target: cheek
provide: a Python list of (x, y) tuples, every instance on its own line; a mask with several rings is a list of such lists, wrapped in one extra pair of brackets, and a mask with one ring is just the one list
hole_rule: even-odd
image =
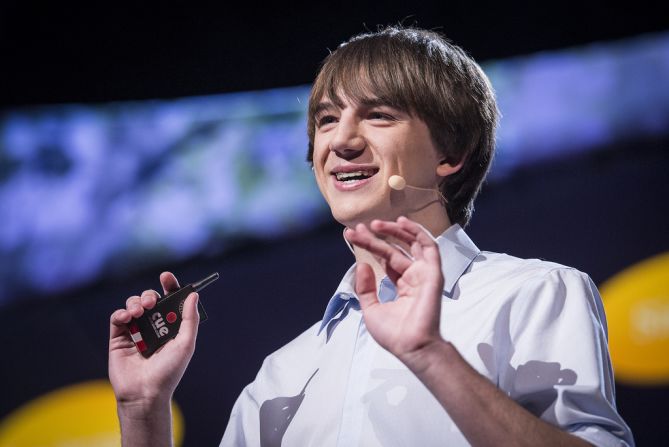
[(388, 141), (384, 147), (393, 149), (389, 150), (386, 150), (383, 155), (386, 167), (395, 174), (404, 173), (408, 170), (410, 171), (409, 166), (414, 163), (414, 154), (411, 147), (406, 145), (404, 141), (399, 141), (396, 140), (392, 141)]
[(320, 138), (318, 134), (314, 137), (313, 146), (312, 158), (314, 165), (320, 165), (324, 164), (328, 153), (326, 140), (321, 136)]
[(315, 149), (313, 153), (312, 163), (314, 179), (318, 187), (323, 195), (325, 196), (325, 189), (326, 183), (329, 179), (329, 175), (325, 171), (325, 164), (327, 159), (327, 155), (322, 152)]
[(322, 195), (327, 198), (326, 195), (326, 183), (328, 179), (326, 175), (324, 173), (320, 172), (316, 172), (315, 175), (315, 180), (319, 189), (320, 190)]

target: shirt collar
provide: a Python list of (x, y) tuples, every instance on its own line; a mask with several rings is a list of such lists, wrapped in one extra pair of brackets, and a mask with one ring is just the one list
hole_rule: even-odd
[[(444, 274), (444, 283), (443, 296), (452, 300), (456, 283), (465, 272), (473, 261), (481, 253), (459, 224), (455, 224), (450, 227), (436, 239), (438, 244), (441, 258), (442, 270)], [(343, 319), (348, 312), (343, 312), (348, 303), (359, 309), (359, 304), (355, 292), (355, 264), (353, 264), (345, 274), (334, 294), (328, 303), (318, 334), (335, 318)], [(383, 302), (393, 299), (394, 287), (387, 277), (382, 279), (378, 289)]]
[(444, 287), (443, 296), (452, 299), (456, 283), (469, 267), (474, 260), (481, 252), (461, 227), (459, 224), (454, 224), (437, 238), (437, 242), (439, 246), (442, 268), (444, 275)]

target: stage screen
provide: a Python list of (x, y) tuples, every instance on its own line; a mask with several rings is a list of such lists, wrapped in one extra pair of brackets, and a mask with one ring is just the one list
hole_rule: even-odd
[[(305, 123), (309, 86), (182, 99), (96, 104), (71, 104), (3, 110), (0, 115), (0, 205), (3, 215), (0, 231), (0, 306), (19, 300), (64, 293), (106, 277), (123, 276), (127, 270), (146, 270), (195, 256), (215, 256), (247, 240), (264, 240), (299, 233), (331, 219), (306, 162), (307, 140)], [(669, 119), (669, 88), (657, 89), (669, 79), (669, 34), (654, 34), (633, 39), (483, 63), (498, 95), (502, 115), (497, 154), (489, 182), (506, 177), (521, 167), (580, 151), (605, 150), (617, 142), (667, 134)]]

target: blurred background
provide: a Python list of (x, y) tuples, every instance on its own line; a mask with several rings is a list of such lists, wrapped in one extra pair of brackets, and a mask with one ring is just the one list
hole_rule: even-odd
[(222, 278), (200, 295), (210, 319), (201, 326), (196, 354), (175, 396), (176, 442), (185, 446), (218, 445), (237, 395), (254, 377), (264, 358), (320, 319), (341, 277), (353, 261), (306, 165), (306, 107), (311, 83), (325, 55), (353, 34), (400, 22), (441, 31), (480, 62), (496, 89), (502, 114), (496, 159), (467, 232), (481, 249), (566, 263), (590, 274), (601, 290), (607, 312), (619, 410), (633, 430), (639, 445), (661, 445), (669, 436), (669, 201), (669, 17), (659, 6), (641, 1), (615, 7), (605, 2), (536, 2), (512, 5), (487, 0), (482, 2), (346, 3), (210, 5), (119, 2), (87, 5), (7, 1), (0, 5), (0, 317), (1, 367), (0, 446), (118, 445), (113, 397), (106, 382), (108, 317), (129, 296), (159, 286), (158, 273), (170, 269), (186, 284), (217, 270)]

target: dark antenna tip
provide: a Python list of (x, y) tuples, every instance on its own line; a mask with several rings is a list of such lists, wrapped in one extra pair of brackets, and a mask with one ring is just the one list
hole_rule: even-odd
[(207, 286), (215, 281), (219, 278), (219, 273), (215, 272), (203, 279), (192, 284), (192, 287), (198, 292)]

